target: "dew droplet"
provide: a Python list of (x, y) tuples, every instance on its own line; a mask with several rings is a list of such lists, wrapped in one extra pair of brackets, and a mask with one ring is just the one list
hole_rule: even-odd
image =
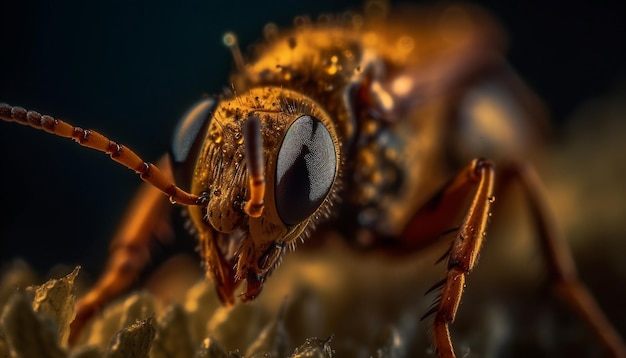
[(305, 29), (310, 27), (311, 25), (311, 19), (307, 16), (296, 16), (294, 20), (294, 27), (296, 27), (298, 29)]
[(354, 14), (352, 17), (351, 23), (354, 28), (357, 29), (363, 28), (362, 27), (365, 21), (363, 17), (363, 16)]
[(495, 202), (496, 199), (495, 196), (491, 195), (488, 197), (489, 202), (491, 203)]
[(223, 139), (222, 134), (218, 131), (213, 131), (210, 133), (210, 137), (212, 141), (216, 144), (218, 144), (222, 143)]
[(170, 195), (169, 200), (171, 204), (176, 204), (177, 202), (174, 197), (175, 196), (171, 196)]
[(279, 31), (278, 26), (274, 23), (269, 23), (264, 26), (263, 30), (263, 34), (264, 38), (268, 41), (272, 41), (276, 39), (278, 35)]
[(397, 43), (397, 47), (400, 51), (404, 53), (408, 53), (412, 51), (414, 47), (414, 40), (409, 36), (401, 36)]
[(234, 136), (235, 139), (238, 145), (239, 143), (239, 145), (243, 144), (244, 140), (244, 139), (243, 135), (239, 132), (237, 132)]

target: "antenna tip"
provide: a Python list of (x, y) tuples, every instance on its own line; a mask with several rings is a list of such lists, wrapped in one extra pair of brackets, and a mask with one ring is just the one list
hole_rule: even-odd
[(232, 47), (237, 45), (237, 39), (236, 35), (232, 32), (228, 32), (224, 34), (223, 38), (223, 42), (227, 47), (232, 48)]

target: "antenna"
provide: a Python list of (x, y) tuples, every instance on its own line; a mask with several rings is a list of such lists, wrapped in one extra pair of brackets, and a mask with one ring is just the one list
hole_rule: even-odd
[(260, 217), (264, 207), (265, 181), (265, 176), (263, 170), (264, 164), (261, 129), (260, 119), (257, 114), (252, 114), (243, 122), (244, 150), (248, 172), (250, 191), (250, 198), (245, 204), (244, 209), (245, 213), (251, 217)]
[(238, 43), (236, 35), (232, 32), (227, 32), (223, 37), (223, 42), (231, 51), (236, 67), (239, 72), (243, 72), (245, 69), (245, 63)]
[(67, 122), (33, 111), (28, 111), (20, 107), (14, 107), (0, 102), (0, 119), (9, 122), (14, 122), (32, 127), (60, 137), (73, 139), (79, 145), (108, 154), (112, 160), (136, 172), (141, 179), (168, 195), (171, 202), (191, 206), (206, 206), (208, 202), (208, 197), (194, 195), (183, 190), (177, 186), (157, 167), (153, 164), (145, 161), (130, 149), (109, 139), (96, 131), (83, 129), (72, 125)]

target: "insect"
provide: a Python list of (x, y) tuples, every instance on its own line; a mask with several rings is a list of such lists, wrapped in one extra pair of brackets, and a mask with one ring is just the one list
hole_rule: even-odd
[[(154, 167), (124, 147), (93, 131), (86, 131), (48, 117), (6, 105), (0, 108), (2, 119), (38, 127), (107, 153), (163, 193), (147, 185), (141, 190), (130, 217), (140, 226), (123, 226), (105, 275), (80, 304), (75, 329), (130, 284), (147, 263), (146, 248), (155, 227), (172, 210), (199, 242), (200, 256), (224, 303), (233, 304), (238, 285), (246, 280), (242, 300), (255, 300), (284, 255), (321, 225), (333, 224), (359, 245), (414, 252), (433, 243), (446, 233), (456, 238), (443, 259), (447, 264), (445, 278), (432, 287), (440, 296), (423, 318), (434, 317), (433, 329), (434, 345), (441, 356), (455, 356), (449, 329), (459, 307), (467, 275), (473, 268), (485, 234), (492, 202), (511, 181), (520, 184), (529, 200), (552, 274), (565, 297), (576, 302), (588, 301), (589, 295), (575, 277), (573, 265), (563, 240), (552, 232), (535, 173), (521, 161), (532, 134), (524, 131), (542, 114), (534, 98), (501, 61), (502, 41), (498, 27), (479, 9), (452, 7), (394, 14), (389, 18), (355, 14), (324, 17), (314, 22), (302, 17), (294, 30), (282, 31), (267, 26), (264, 40), (244, 59), (233, 37), (225, 38), (233, 51), (236, 66), (229, 81), (232, 85), (224, 94), (205, 98), (192, 107), (175, 131), (172, 152)], [(577, 305), (576, 312), (591, 322), (600, 338), (614, 353), (623, 353), (623, 344), (592, 301)], [(488, 125), (502, 124), (506, 130), (495, 134), (479, 122), (491, 120), (479, 112), (464, 111), (463, 102), (471, 97), (513, 102)], [(485, 138), (477, 144), (463, 137)]]

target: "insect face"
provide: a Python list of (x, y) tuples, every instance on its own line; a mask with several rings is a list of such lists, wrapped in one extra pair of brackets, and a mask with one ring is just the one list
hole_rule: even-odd
[[(204, 250), (204, 259), (213, 276), (217, 276), (220, 295), (225, 302), (233, 302), (233, 291), (239, 280), (247, 279), (248, 287), (243, 298), (251, 299), (257, 296), (265, 279), (278, 264), (286, 249), (295, 247), (297, 240), (301, 238), (321, 220), (329, 216), (338, 185), (341, 145), (328, 114), (311, 99), (296, 92), (273, 87), (254, 88), (246, 94), (223, 100), (215, 109), (193, 171), (192, 192), (206, 193), (209, 201), (207, 207), (190, 207), (191, 218), (200, 232), (200, 245)], [(253, 168), (255, 160), (248, 160), (257, 152), (268, 188), (261, 195), (264, 208), (259, 215), (249, 215), (244, 201), (255, 195)], [(244, 135), (246, 122), (258, 119), (261, 141), (246, 152), (245, 146), (254, 134)]]

